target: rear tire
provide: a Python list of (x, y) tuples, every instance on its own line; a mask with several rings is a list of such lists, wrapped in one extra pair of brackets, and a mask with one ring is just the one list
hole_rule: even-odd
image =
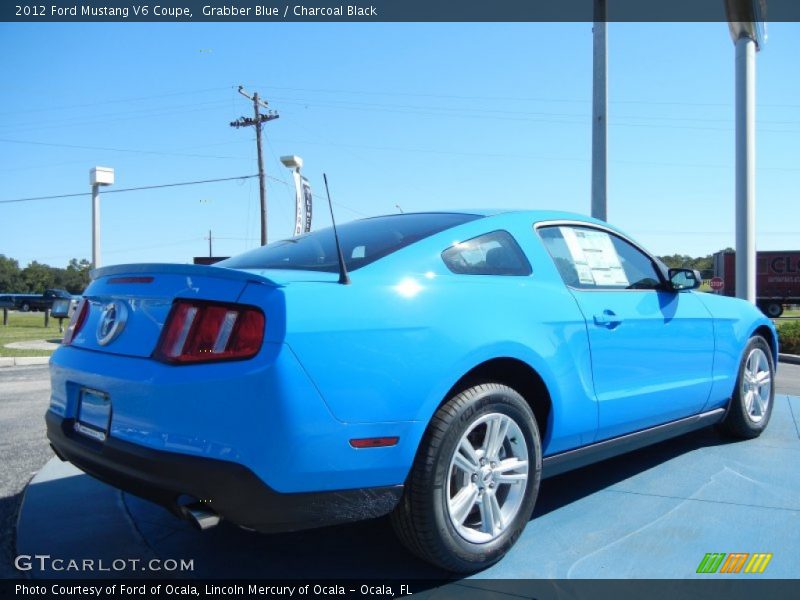
[(778, 302), (771, 302), (764, 305), (763, 312), (770, 318), (776, 318), (780, 317), (783, 313), (783, 305)]
[(23, 312), (29, 312), (31, 307), (30, 308), (30, 304), (26, 302), (25, 302), (21, 305), (20, 310)]
[(720, 429), (730, 436), (742, 439), (750, 439), (760, 436), (769, 423), (774, 402), (774, 377), (775, 371), (772, 351), (766, 340), (759, 336), (753, 336), (748, 342), (740, 365), (735, 389), (725, 418), (720, 425)]
[(454, 396), (437, 411), (424, 435), (400, 502), (392, 515), (392, 524), (399, 538), (410, 551), (426, 561), (453, 572), (472, 572), (487, 567), (501, 559), (514, 544), (530, 518), (539, 488), (541, 473), (541, 441), (534, 416), (524, 397), (509, 387), (494, 382), (472, 387)]

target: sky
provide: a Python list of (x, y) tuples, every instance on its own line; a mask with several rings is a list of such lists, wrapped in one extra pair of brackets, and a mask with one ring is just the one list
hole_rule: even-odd
[[(294, 227), (294, 197), (290, 173), (277, 157), (298, 154), (317, 197), (313, 228), (329, 225), (322, 173), (328, 174), (337, 222), (402, 211), (462, 208), (533, 208), (590, 213), (592, 58), (591, 23), (353, 24), (322, 23), (0, 24), (0, 40), (0, 253), (26, 264), (34, 260), (63, 268), (71, 258), (91, 258), (91, 202), (88, 196), (8, 203), (3, 200), (89, 192), (89, 170), (96, 165), (115, 168), (116, 184), (103, 191), (256, 174), (254, 129), (233, 129), (228, 123), (252, 112), (252, 104), (236, 92), (239, 85), (259, 93), (281, 117), (264, 126), (270, 241), (290, 237)], [(734, 48), (725, 23), (609, 23), (609, 128), (608, 219), (656, 254), (705, 255), (734, 244)], [(214, 255), (233, 256), (259, 244), (258, 182), (250, 179), (102, 195), (101, 263), (186, 262), (208, 253), (207, 232), (211, 229)], [(767, 42), (757, 57), (757, 249), (797, 249), (800, 229), (800, 76), (800, 23), (770, 23)]]

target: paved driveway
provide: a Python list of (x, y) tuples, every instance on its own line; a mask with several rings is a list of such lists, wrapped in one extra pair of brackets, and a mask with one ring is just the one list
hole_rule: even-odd
[[(777, 382), (778, 393), (773, 420), (764, 436), (755, 441), (731, 443), (708, 429), (543, 482), (534, 517), (516, 547), (500, 564), (476, 576), (480, 578), (599, 577), (692, 577), (705, 552), (773, 552), (766, 577), (796, 577), (796, 557), (800, 548), (800, 471), (796, 467), (800, 449), (800, 399), (785, 394), (800, 394), (800, 366), (780, 364)], [(86, 558), (192, 559), (194, 570), (177, 575), (197, 577), (383, 577), (405, 578), (436, 577), (442, 574), (411, 557), (395, 542), (386, 519), (294, 534), (256, 535), (225, 524), (202, 534), (153, 505), (105, 486), (55, 459), (40, 472), (29, 491), (20, 522), (19, 552)], [(48, 384), (44, 368), (0, 369), (0, 459), (11, 467), (4, 474), (0, 491), (4, 540), (9, 540), (13, 516), (29, 476), (51, 456), (43, 435), (42, 415), (47, 405)], [(0, 574), (10, 576), (14, 550), (6, 541)], [(128, 575), (153, 576), (140, 570), (129, 570)], [(91, 511), (84, 509), (91, 498)]]

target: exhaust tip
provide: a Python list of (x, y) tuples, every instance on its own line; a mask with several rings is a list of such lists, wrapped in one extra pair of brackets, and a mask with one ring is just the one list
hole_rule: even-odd
[(185, 519), (192, 523), (200, 530), (207, 530), (217, 526), (220, 522), (221, 518), (218, 514), (208, 507), (200, 503), (186, 505), (181, 507), (181, 511)]

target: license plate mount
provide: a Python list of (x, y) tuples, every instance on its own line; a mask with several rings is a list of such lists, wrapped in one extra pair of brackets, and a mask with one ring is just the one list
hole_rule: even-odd
[(79, 395), (77, 417), (74, 427), (75, 431), (80, 434), (103, 443), (107, 438), (111, 415), (111, 400), (108, 394), (100, 391), (87, 388), (81, 388)]

